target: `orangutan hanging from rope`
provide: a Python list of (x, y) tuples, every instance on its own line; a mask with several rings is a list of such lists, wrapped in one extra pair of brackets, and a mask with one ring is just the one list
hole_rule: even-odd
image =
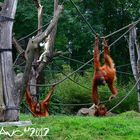
[(114, 66), (114, 63), (111, 57), (110, 58), (109, 49), (107, 43), (105, 39), (103, 39), (103, 43), (102, 43), (104, 50), (104, 63), (106, 63), (102, 66), (101, 67), (100, 60), (99, 44), (99, 40), (97, 36), (95, 39), (94, 56), (94, 73), (92, 85), (92, 94), (93, 100), (95, 104), (95, 105), (99, 105), (100, 103), (99, 97), (98, 94), (98, 86), (107, 84), (109, 88), (112, 93), (113, 94), (109, 97), (109, 101), (114, 98), (118, 94), (117, 90), (114, 85), (114, 83), (116, 79), (116, 70)]

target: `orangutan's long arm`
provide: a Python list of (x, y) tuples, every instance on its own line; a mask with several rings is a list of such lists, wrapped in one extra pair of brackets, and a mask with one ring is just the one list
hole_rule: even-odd
[(33, 100), (31, 98), (30, 93), (28, 89), (27, 88), (25, 93), (26, 99), (26, 101), (31, 109), (32, 105), (33, 107)]
[(114, 68), (114, 63), (111, 57), (110, 58), (110, 54), (107, 42), (104, 38), (103, 40), (103, 44), (102, 42), (104, 50), (104, 57), (105, 65), (109, 66), (110, 68)]
[(50, 101), (50, 99), (55, 88), (55, 85), (53, 85), (46, 97), (43, 101), (42, 103), (45, 104)]
[(99, 40), (97, 36), (95, 39), (94, 51), (94, 55), (93, 53), (94, 57), (93, 56), (94, 61), (93, 59), (94, 69), (95, 71), (99, 70), (100, 66), (100, 57), (99, 44)]

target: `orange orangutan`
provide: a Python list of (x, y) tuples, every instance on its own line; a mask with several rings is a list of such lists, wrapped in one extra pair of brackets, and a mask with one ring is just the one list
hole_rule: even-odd
[(98, 86), (103, 85), (105, 85), (107, 83), (110, 90), (111, 90), (112, 94), (109, 98), (109, 100), (110, 100), (115, 97), (118, 93), (116, 87), (115, 89), (114, 83), (116, 79), (116, 70), (114, 66), (114, 63), (112, 59), (109, 54), (109, 51), (107, 43), (105, 39), (103, 39), (103, 44), (102, 44), (104, 48), (104, 63), (106, 63), (102, 66), (101, 67), (100, 60), (100, 55), (99, 48), (98, 44), (99, 46), (99, 40), (97, 36), (95, 39), (94, 57), (94, 73), (92, 87), (92, 94), (93, 100), (95, 104), (95, 105), (99, 105), (100, 103), (99, 97), (98, 94)]
[(26, 97), (26, 101), (30, 108), (31, 112), (34, 117), (47, 117), (49, 115), (48, 111), (48, 107), (51, 96), (55, 88), (55, 86), (52, 86), (52, 87), (49, 92), (45, 99), (40, 103), (41, 102), (36, 102), (32, 100), (30, 93), (28, 89), (26, 89), (26, 95), (25, 93)]

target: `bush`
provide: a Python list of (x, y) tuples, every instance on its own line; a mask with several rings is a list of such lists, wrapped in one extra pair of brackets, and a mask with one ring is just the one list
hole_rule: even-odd
[[(55, 90), (50, 102), (49, 111), (50, 114), (68, 114), (66, 115), (72, 114), (76, 114), (79, 109), (83, 107), (90, 107), (91, 105), (92, 104), (82, 105), (67, 105), (70, 104), (81, 104), (92, 103), (92, 94), (91, 90), (93, 73), (92, 70), (89, 70), (84, 73), (84, 76), (77, 74), (72, 75), (70, 78), (76, 82), (74, 82), (68, 79), (56, 86), (56, 90)], [(124, 85), (122, 85), (120, 81), (119, 83), (116, 82), (117, 85), (116, 86), (118, 90), (118, 96), (110, 102), (109, 103), (108, 99), (111, 94), (110, 89), (109, 91), (108, 86), (103, 86), (99, 87), (99, 92), (100, 100), (104, 102), (104, 101), (108, 101), (105, 103), (104, 103), (108, 109), (108, 110), (115, 106), (116, 104), (122, 100), (122, 98), (126, 96), (130, 91), (134, 85), (135, 83), (136, 82), (130, 79), (129, 82)], [(137, 110), (137, 96), (136, 87), (127, 98), (117, 107), (113, 110), (113, 112), (118, 113), (124, 112), (130, 110)], [(46, 96), (50, 87), (46, 88), (42, 87), (40, 90), (41, 95), (39, 100), (43, 100)], [(63, 79), (65, 76), (63, 74), (59, 73), (55, 74), (55, 79), (52, 79), (54, 80), (49, 82), (51, 83)], [(65, 65), (64, 67), (63, 65), (63, 72), (66, 74), (73, 72), (69, 67)], [(88, 88), (88, 89), (82, 87), (75, 83), (78, 83)], [(22, 105), (21, 108), (23, 107)]]
[[(75, 83), (68, 79), (66, 80), (62, 83), (58, 85), (54, 94), (52, 98), (50, 108), (50, 112), (54, 114), (58, 113), (67, 114), (73, 114), (77, 113), (78, 110), (83, 107), (90, 107), (90, 105), (66, 105), (61, 105), (61, 104), (76, 104), (92, 103), (91, 93), (92, 79), (92, 72), (86, 71), (83, 77), (78, 74), (76, 74), (70, 78), (74, 80), (74, 81), (84, 86), (90, 88), (88, 89), (84, 88)], [(131, 80), (125, 85), (121, 85), (121, 83), (118, 83), (116, 86), (118, 90), (118, 96), (110, 102), (109, 103), (108, 99), (111, 94), (110, 89), (109, 91), (108, 86), (103, 86), (99, 87), (99, 94), (101, 101), (108, 101), (104, 104), (106, 105), (108, 109), (110, 109), (123, 99), (122, 98), (128, 94), (134, 85), (135, 83), (135, 82)], [(124, 112), (130, 110), (137, 110), (137, 96), (136, 89), (134, 89), (128, 97), (117, 107), (113, 110), (113, 112), (118, 113)], [(59, 79), (60, 77), (62, 78), (63, 76), (59, 74)], [(53, 104), (54, 102), (59, 104), (59, 105)], [(57, 108), (57, 110), (54, 110), (54, 108)]]
[[(76, 82), (76, 83), (68, 79), (66, 80), (62, 83), (58, 85), (54, 94), (51, 101), (52, 105), (50, 105), (50, 111), (54, 113), (53, 108), (55, 106), (57, 106), (58, 107), (57, 105), (53, 105), (53, 101), (55, 100), (55, 104), (57, 102), (59, 104), (79, 104), (90, 103), (92, 102), (91, 97), (91, 79), (88, 74), (85, 74), (84, 77), (83, 77), (78, 74), (75, 75), (70, 77)], [(75, 114), (78, 110), (78, 109), (84, 106), (71, 105), (61, 105), (59, 107), (61, 111), (58, 113), (71, 114)], [(82, 85), (88, 88), (90, 89), (88, 89), (84, 88), (80, 86), (81, 85)], [(60, 75), (58, 76), (61, 77), (62, 80), (64, 76)], [(77, 83), (81, 84), (80, 85), (76, 84)], [(86, 105), (83, 107), (87, 107), (87, 105)], [(89, 105), (88, 106), (89, 108)]]

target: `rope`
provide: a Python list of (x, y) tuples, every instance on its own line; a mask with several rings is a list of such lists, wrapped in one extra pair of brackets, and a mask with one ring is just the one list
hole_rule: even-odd
[[(44, 84), (46, 85), (38, 84), (30, 84), (30, 86), (38, 86), (43, 87), (48, 86), (57, 85), (61, 83), (67, 79), (68, 79), (68, 77), (72, 76), (74, 74), (84, 67), (92, 61), (93, 61), (93, 58), (91, 59), (78, 68), (78, 69), (67, 75), (68, 76), (59, 81), (52, 84), (47, 84), (49, 85)], [(117, 42), (126, 34), (133, 28), (138, 24), (138, 22), (130, 28), (124, 33), (122, 34), (124, 35), (122, 35), (111, 44), (107, 47), (111, 48), (111, 46), (112, 46)], [(104, 52), (102, 51), (100, 54), (101, 54)]]
[(94, 103), (89, 103), (77, 104), (71, 104), (59, 103), (49, 103), (53, 105), (66, 106), (79, 106), (92, 105)]
[(124, 33), (117, 39), (111, 44), (108, 46), (111, 47), (112, 46), (117, 42), (124, 36), (126, 35), (124, 34), (126, 34), (135, 27), (138, 23), (138, 22), (132, 25), (134, 26), (131, 27)]
[(110, 112), (120, 105), (132, 92), (137, 85), (140, 80), (140, 77), (136, 82), (135, 84), (125, 97), (118, 103), (112, 108), (107, 112)]
[(77, 6), (73, 1), (74, 0), (70, 0), (70, 1), (74, 6), (82, 18), (91, 30), (94, 36), (94, 38), (97, 34), (95, 30), (94, 30), (90, 24), (83, 15), (80, 11)]
[[(84, 64), (84, 62), (74, 59), (61, 55), (59, 56), (61, 57), (75, 62), (81, 63), (79, 64)], [(90, 66), (91, 66), (93, 65), (87, 64)]]
[[(93, 90), (91, 88), (84, 86), (72, 79), (73, 78), (68, 77), (68, 79), (81, 87), (88, 90)], [(101, 91), (99, 92), (105, 93), (109, 93), (109, 91)], [(61, 72), (62, 74), (67, 77), (67, 76), (62, 70)], [(55, 63), (56, 66), (60, 69), (58, 65)]]
[[(72, 79), (73, 78), (67, 77), (67, 75), (63, 72), (61, 70), (61, 73), (65, 76), (71, 81), (84, 88), (88, 90), (91, 90), (91, 88), (89, 88), (85, 86), (84, 86), (77, 82)], [(60, 69), (58, 65), (55, 63), (56, 66)]]
[(16, 58), (16, 59), (13, 64), (13, 66), (15, 66), (19, 58), (24, 52), (24, 51), (20, 53), (19, 53), (17, 57)]
[(45, 85), (41, 84), (28, 84), (31, 86), (38, 86), (43, 87), (47, 86), (45, 87), (50, 86), (57, 85), (61, 83), (67, 79), (68, 79), (68, 76), (69, 77), (76, 73), (77, 72), (89, 63), (94, 59), (92, 57), (92, 59), (88, 61), (76, 70), (71, 73), (67, 75), (67, 77), (65, 76), (66, 77), (61, 80), (52, 84), (47, 84), (49, 85), (43, 84)]
[[(76, 104), (72, 103), (74, 104), (70, 103), (72, 104), (64, 103), (49, 103), (53, 105), (64, 106), (79, 106), (92, 105), (93, 103), (92, 101), (91, 103), (87, 103), (79, 104), (81, 103), (78, 104), (74, 103)], [(108, 100), (106, 100), (99, 103), (103, 104), (111, 101)], [(116, 97), (115, 99), (111, 99), (113, 100), (117, 99)]]
[(114, 31), (114, 32), (103, 37), (100, 38), (107, 38), (125, 29), (130, 27), (130, 26), (138, 23), (139, 21), (140, 23), (140, 19), (136, 21), (121, 28), (116, 31)]
[[(78, 69), (67, 75), (68, 76), (59, 81), (54, 83), (55, 84), (47, 84), (49, 85), (43, 84), (45, 85), (41, 84), (30, 84), (30, 86), (38, 86), (43, 87), (48, 86), (57, 85), (61, 83), (67, 79), (68, 79), (68, 77), (72, 76), (74, 74), (84, 67), (92, 61), (93, 61), (93, 58), (91, 59), (78, 68)], [(108, 47), (110, 48), (112, 46), (118, 41), (126, 34), (133, 28), (135, 28), (133, 27), (137, 25), (136, 24), (134, 25), (122, 35), (117, 39), (110, 45)], [(104, 52), (102, 51), (100, 54), (101, 54)]]
[(125, 67), (126, 66), (130, 66), (131, 64), (129, 62), (128, 64), (120, 65), (116, 66), (116, 68)]
[(135, 75), (130, 73), (119, 71), (115, 71), (118, 73), (125, 74), (126, 75), (135, 76)]
[(29, 111), (31, 113), (35, 116), (39, 116), (38, 115), (31, 111), (31, 110), (27, 105), (26, 107), (25, 103), (22, 103)]
[[(74, 59), (61, 55), (60, 56), (60, 57), (70, 60), (76, 62), (83, 64), (84, 64), (84, 62)], [(127, 64), (115, 66), (117, 68), (123, 67), (131, 65), (130, 63)], [(87, 64), (90, 66), (93, 66), (89, 64)]]
[(40, 28), (35, 30), (29, 34), (19, 39), (18, 42), (19, 42), (25, 39), (30, 37), (32, 35), (37, 32), (41, 29), (49, 25), (50, 22), (44, 25)]

